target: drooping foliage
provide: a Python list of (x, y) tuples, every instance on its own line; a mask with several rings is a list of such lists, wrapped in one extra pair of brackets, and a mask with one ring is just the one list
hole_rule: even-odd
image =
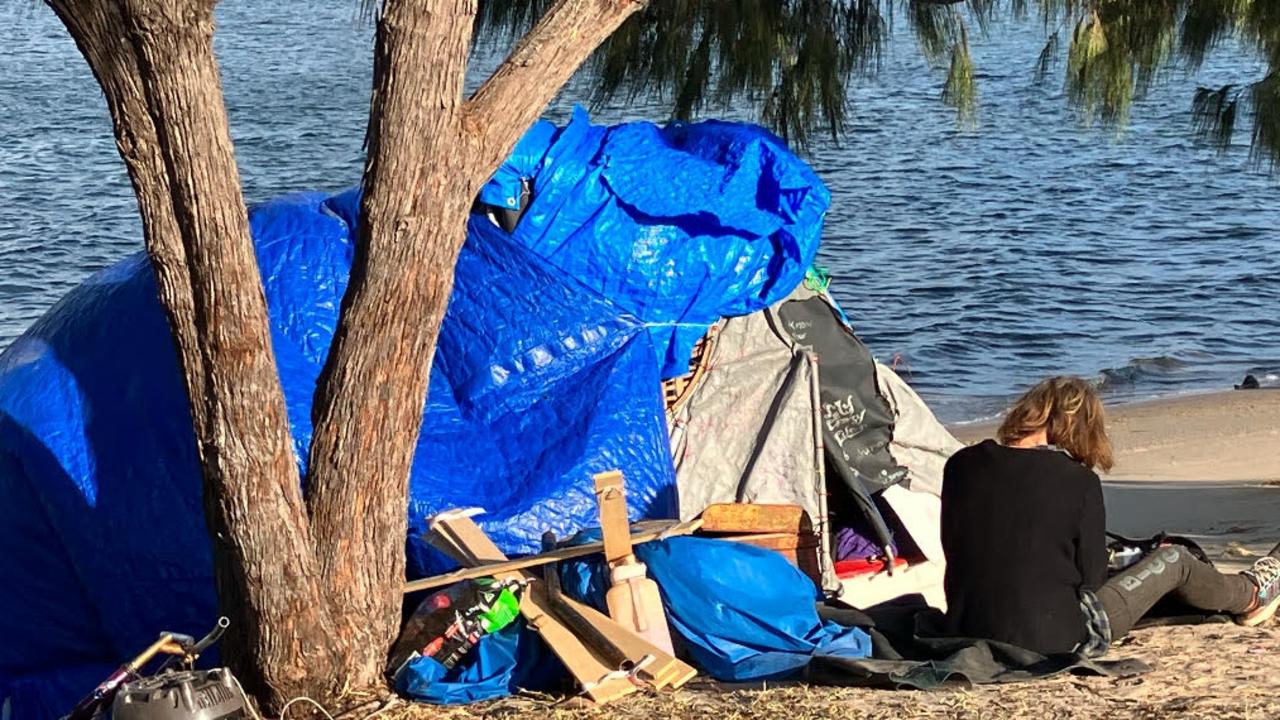
[[(1247, 123), (1252, 158), (1274, 169), (1280, 161), (1280, 0), (652, 0), (599, 48), (588, 67), (598, 102), (651, 94), (668, 103), (674, 118), (689, 118), (702, 112), (752, 107), (763, 121), (791, 141), (803, 144), (815, 129), (839, 138), (845, 126), (849, 88), (859, 78), (875, 74), (895, 22), (907, 22), (920, 50), (940, 75), (940, 99), (955, 108), (962, 123), (976, 123), (980, 71), (969, 54), (969, 36), (989, 32), (994, 17), (1037, 18), (1046, 43), (1038, 57), (1028, 57), (1028, 73), (1038, 81), (1050, 81), (1060, 71), (1067, 98), (1084, 122), (1119, 128), (1127, 121), (1132, 105), (1169, 69), (1196, 70), (1214, 48), (1234, 42), (1241, 53), (1255, 53), (1270, 69), (1261, 77), (1246, 77), (1222, 88), (1201, 88), (1191, 100), (1196, 133), (1204, 140), (1225, 149)], [(522, 31), (541, 13), (549, 0), (481, 0), (476, 29), (485, 33)], [(1003, 23), (1001, 32), (1033, 31), (1033, 23)]]

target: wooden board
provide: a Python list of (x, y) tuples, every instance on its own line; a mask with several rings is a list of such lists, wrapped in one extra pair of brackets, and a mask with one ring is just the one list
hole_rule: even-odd
[(816, 584), (821, 585), (821, 572), (818, 554), (821, 539), (815, 534), (797, 535), (793, 533), (756, 533), (758, 534), (712, 536), (719, 539), (744, 543), (778, 552), (807, 575)]
[(781, 551), (814, 548), (818, 547), (819, 539), (816, 534), (804, 535), (797, 535), (793, 533), (759, 533), (755, 534), (718, 536), (714, 538), (748, 544), (763, 548)]
[(703, 531), (710, 533), (761, 533), (782, 532), (794, 534), (812, 533), (814, 529), (808, 513), (798, 505), (738, 503), (711, 504), (702, 513)]
[(669, 686), (675, 688), (682, 686), (696, 675), (696, 670), (655, 646), (643, 637), (628, 629), (594, 608), (567, 596), (561, 595), (558, 599), (567, 609), (576, 613), (587, 621), (614, 646), (631, 658), (653, 657), (648, 675), (652, 677), (651, 682), (658, 688)]
[(632, 550), (622, 474), (616, 470), (598, 474), (593, 477), (596, 497), (598, 506), (605, 558), (610, 567), (626, 560), (632, 556)]
[[(538, 632), (560, 659), (591, 700), (603, 704), (636, 691), (637, 687), (629, 678), (617, 676), (614, 668), (590, 648), (553, 614), (544, 587), (539, 583), (535, 582), (525, 588), (519, 609), (531, 628)], [(469, 517), (447, 516), (431, 523), (433, 540), (439, 539), (438, 547), (463, 563), (494, 562), (506, 561), (506, 557), (485, 533)], [(530, 580), (537, 580), (526, 569), (499, 573), (498, 577), (518, 576)]]
[[(441, 549), (466, 567), (453, 572), (412, 581), (405, 584), (403, 592), (408, 593), (442, 587), (464, 580), (488, 577), (498, 574), (533, 568), (546, 564), (600, 553), (604, 551), (604, 543), (597, 542), (562, 548), (545, 553), (514, 560), (494, 561), (481, 561), (456, 557), (449, 550)], [(682, 523), (667, 521), (650, 521), (636, 524), (632, 529), (631, 544), (640, 544), (663, 538), (692, 534), (702, 525), (700, 519)]]

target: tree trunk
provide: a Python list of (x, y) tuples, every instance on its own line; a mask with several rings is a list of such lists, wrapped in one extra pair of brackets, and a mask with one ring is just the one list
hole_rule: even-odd
[(336, 335), (315, 396), (308, 501), (302, 501), (285, 406), (271, 346), (266, 304), (249, 232), (212, 46), (214, 0), (47, 0), (73, 36), (106, 94), (120, 151), (138, 198), (145, 240), (186, 383), (204, 484), (220, 602), (233, 622), (223, 653), (245, 686), (272, 713), (294, 696), (333, 697), (341, 684), (359, 687), (380, 684), (386, 655), (398, 627), (404, 566), (407, 484), (425, 401), (431, 362), (472, 200), (479, 187), (578, 66), (640, 3), (633, 0), (559, 0), (471, 100), (461, 97), (476, 0), (386, 0), (379, 19), (367, 163), (356, 253)]
[(352, 683), (377, 682), (400, 621), (408, 481), (421, 423), (437, 336), (452, 289), (454, 266), (463, 241), (469, 208), (480, 187), (581, 63), (640, 3), (629, 0), (559, 0), (476, 95), (465, 103), (462, 95), (476, 0), (386, 0), (378, 25), (367, 164), (354, 263), (337, 330), (313, 405), (314, 434), (309, 463), (308, 498), (320, 562), (342, 637), (351, 639), (343, 651)]
[(408, 479), (423, 412), (436, 337), (452, 287), (452, 275), (476, 183), (465, 171), (474, 148), (458, 129), (475, 0), (393, 0), (386, 3), (378, 23), (368, 155), (355, 256), (338, 328), (315, 396), (308, 496), (320, 563), (341, 631), (352, 683), (360, 685), (379, 681), (402, 614), (400, 588), (405, 578), (404, 546)]
[(215, 573), (222, 609), (234, 622), (222, 651), (248, 690), (273, 707), (283, 698), (317, 691), (316, 679), (332, 683), (338, 675), (328, 643), (327, 607), (319, 599), (319, 580), (307, 525), (282, 392), (271, 347), (265, 299), (253, 251), (212, 47), (213, 3), (188, 0), (49, 0), (87, 59), (107, 98), (120, 150), (138, 198), (146, 245), (183, 369), (204, 481), (207, 519), (214, 542)]

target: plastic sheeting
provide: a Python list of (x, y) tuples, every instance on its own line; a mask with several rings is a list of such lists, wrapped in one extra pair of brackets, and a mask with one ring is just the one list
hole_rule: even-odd
[(604, 295), (648, 324), (666, 378), (686, 374), (693, 345), (720, 318), (750, 314), (783, 299), (800, 283), (816, 254), (831, 195), (818, 177), (775, 136), (756, 126), (712, 121), (659, 127), (645, 121), (609, 127), (590, 125), (585, 112), (577, 108), (569, 125), (555, 133), (545, 121), (535, 126), (518, 145), (510, 161), (481, 194), (487, 202), (504, 207), (519, 197), (519, 178), (533, 176), (533, 199), (512, 236), (564, 272)]
[[(95, 276), (72, 293), (0, 357), (0, 583), (0, 697), (10, 697), (16, 718), (52, 717), (164, 629), (197, 633), (216, 617), (208, 539), (202, 513), (200, 482), (183, 385), (148, 263), (136, 257)], [(409, 565), (414, 576), (440, 570), (444, 561), (421, 538), (426, 517), (449, 507), (482, 505), (488, 512), (479, 521), (506, 553), (535, 552), (544, 529), (566, 535), (596, 520), (590, 474), (617, 467), (627, 474), (632, 517), (664, 517), (674, 513), (674, 482), (654, 354), (642, 325), (603, 298), (573, 282), (484, 222), (474, 222), (457, 267), (456, 284), (432, 369), (431, 390), (411, 479)], [(256, 209), (251, 218), (272, 319), (273, 339), (299, 458), (305, 458), (310, 436), (310, 401), (331, 336), (351, 257), (350, 226), (357, 197), (352, 192), (338, 197), (298, 196)]]
[[(545, 529), (565, 536), (595, 519), (591, 473), (618, 467), (626, 474), (632, 518), (671, 516), (675, 511), (674, 477), (658, 379), (685, 371), (692, 343), (720, 317), (750, 313), (786, 295), (801, 280), (815, 253), (830, 195), (814, 174), (773, 136), (753, 126), (730, 124), (592, 126), (580, 110), (566, 128), (535, 125), (482, 193), (481, 201), (508, 208), (521, 182), (533, 179), (534, 197), (512, 239), (484, 221), (473, 221), (457, 266), (454, 292), (440, 337), (410, 485), (408, 559), (413, 576), (440, 570), (446, 561), (420, 539), (427, 515), (454, 506), (483, 506), (482, 526), (508, 555), (535, 551)], [(198, 633), (216, 617), (209, 554), (186, 394), (149, 265), (139, 255), (95, 275), (61, 301), (0, 357), (0, 584), (0, 698), (15, 718), (53, 717), (162, 629)], [(249, 213), (272, 323), (272, 338), (300, 465), (305, 463), (311, 435), (310, 400), (332, 336), (351, 261), (359, 194), (350, 191), (336, 195), (300, 194), (257, 207)]]
[(518, 620), (492, 635), (485, 636), (453, 669), (447, 669), (433, 658), (419, 658), (410, 663), (400, 675), (396, 688), (402, 695), (416, 701), (444, 705), (458, 705), (509, 696), (519, 690), (536, 690), (551, 689), (564, 679), (565, 669), (537, 634), (529, 628), (523, 618)]
[[(785, 679), (796, 676), (817, 656), (864, 658), (871, 654), (871, 639), (865, 631), (820, 620), (815, 606), (821, 595), (810, 579), (777, 552), (736, 542), (694, 537), (677, 537), (635, 546), (635, 554), (659, 585), (668, 620), (696, 665), (717, 680), (732, 682)], [(565, 564), (561, 577), (566, 591), (602, 609), (607, 582), (602, 562), (577, 561)]]

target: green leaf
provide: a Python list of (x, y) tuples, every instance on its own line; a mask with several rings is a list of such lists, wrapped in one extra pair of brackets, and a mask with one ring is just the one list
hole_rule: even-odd
[(949, 73), (942, 92), (942, 99), (944, 103), (956, 108), (961, 123), (967, 126), (976, 126), (977, 106), (977, 90), (973, 64), (969, 50), (966, 30), (961, 25), (960, 40), (951, 48), (951, 60)]

